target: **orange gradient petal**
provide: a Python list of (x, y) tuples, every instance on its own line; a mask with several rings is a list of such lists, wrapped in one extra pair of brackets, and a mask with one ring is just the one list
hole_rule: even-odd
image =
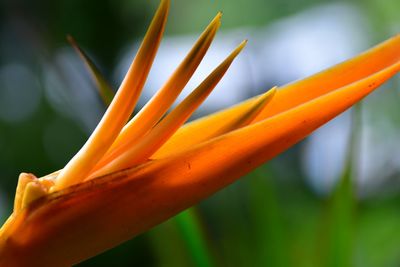
[(224, 75), (237, 55), (241, 52), (248, 41), (243, 41), (202, 83), (164, 118), (146, 135), (134, 145), (126, 146), (124, 151), (111, 161), (97, 171), (92, 174), (90, 178), (94, 178), (100, 176), (131, 167), (147, 161), (150, 156), (163, 144), (168, 140), (171, 135), (179, 128), (202, 103), (212, 91)]
[(284, 112), (202, 143), (165, 159), (155, 160), (131, 169), (95, 179), (46, 196), (36, 201), (13, 218), (12, 226), (0, 236), (0, 264), (5, 265), (10, 262), (32, 266), (65, 266), (75, 264), (131, 238), (145, 231), (198, 202), (235, 181), (246, 173), (285, 150), (305, 137), (313, 131), (353, 105), (394, 75), (400, 71), (400, 64), (396, 64), (363, 79), (329, 93)]
[[(259, 121), (295, 107), (339, 88), (345, 86), (383, 70), (399, 64), (400, 60), (400, 35), (398, 35), (351, 59), (305, 79), (287, 85), (279, 88), (273, 98), (257, 117), (254, 121)], [(185, 125), (158, 151), (157, 155), (167, 156), (169, 153), (169, 143), (185, 143), (185, 140), (192, 138), (202, 138), (197, 136), (203, 133), (215, 130), (218, 126), (226, 120), (242, 113), (244, 109), (248, 108), (256, 101), (258, 97), (254, 97), (230, 108), (224, 110), (220, 112), (204, 117)]]
[(85, 178), (110, 147), (128, 120), (140, 95), (160, 43), (162, 35), (164, 31), (169, 8), (169, 0), (162, 0), (158, 9), (140, 48), (130, 68), (117, 93), (99, 124), (85, 144), (81, 149), (60, 172), (52, 190), (58, 190), (80, 182), (82, 178)]
[[(153, 154), (151, 158), (157, 159), (163, 158), (169, 155), (178, 153), (192, 146), (229, 132), (238, 129), (247, 125), (254, 121), (254, 120), (263, 109), (267, 107), (267, 105), (276, 93), (276, 86), (259, 97), (250, 105), (244, 105), (241, 109), (236, 111), (232, 116), (227, 117), (222, 113), (215, 114), (214, 118), (221, 122), (215, 127), (203, 128), (201, 134), (193, 135), (189, 138), (179, 137), (186, 134), (186, 130), (190, 130), (190, 128), (184, 126), (178, 130), (172, 139), (170, 138), (157, 152)], [(224, 116), (224, 120), (218, 118), (219, 115)], [(193, 123), (202, 123), (202, 120), (198, 120)]]
[(117, 138), (103, 158), (98, 164), (95, 169), (98, 169), (114, 159), (129, 147), (133, 146), (144, 135), (156, 124), (171, 106), (183, 89), (199, 65), (208, 49), (220, 25), (221, 13), (218, 13), (200, 37), (189, 53), (166, 83), (157, 93), (121, 131)]

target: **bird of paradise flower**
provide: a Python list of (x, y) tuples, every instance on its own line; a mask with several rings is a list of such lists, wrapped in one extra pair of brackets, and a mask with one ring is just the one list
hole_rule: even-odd
[(24, 173), (20, 175), (16, 193), (13, 212), (0, 230), (0, 266), (68, 266), (94, 256), (127, 240), (162, 222), (223, 188), (304, 138), (316, 129), (353, 105), (400, 71), (400, 36), (395, 37), (350, 60), (308, 78), (262, 94), (230, 108), (183, 125), (188, 118), (215, 87), (246, 43), (242, 43), (185, 99), (169, 113), (165, 114), (195, 71), (211, 43), (220, 24), (220, 12), (210, 23), (186, 57), (166, 83), (138, 114), (128, 121), (145, 82), (163, 34), (170, 3), (166, 0), (162, 0), (142, 44), (117, 93), (99, 124), (83, 147), (62, 170), (38, 179), (32, 174)]

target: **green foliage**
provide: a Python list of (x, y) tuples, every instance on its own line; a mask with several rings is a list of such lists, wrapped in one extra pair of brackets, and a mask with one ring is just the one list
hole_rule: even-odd
[(107, 106), (110, 104), (114, 96), (114, 92), (110, 85), (109, 84), (103, 76), (100, 71), (97, 67), (89, 57), (79, 46), (75, 40), (72, 36), (68, 35), (67, 38), (70, 43), (83, 61), (90, 72), (92, 76), (98, 90), (98, 92), (102, 99), (103, 103)]

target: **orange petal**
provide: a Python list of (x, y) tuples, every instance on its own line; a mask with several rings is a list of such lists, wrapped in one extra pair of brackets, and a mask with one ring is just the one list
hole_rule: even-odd
[(0, 265), (5, 266), (10, 263), (31, 266), (55, 266), (72, 265), (97, 254), (137, 235), (156, 225), (223, 188), (254, 168), (302, 139), (314, 130), (356, 103), (400, 70), (400, 64), (396, 64), (366, 78), (339, 89), (282, 113), (208, 141), (168, 158), (152, 161), (138, 167), (86, 182), (54, 193), (34, 202), (12, 219), (12, 227), (7, 228), (0, 237)]
[[(163, 158), (169, 155), (175, 154), (191, 147), (192, 146), (237, 129), (247, 125), (251, 123), (263, 109), (265, 109), (277, 90), (276, 87), (273, 88), (257, 98), (251, 105), (245, 105), (240, 110), (236, 110), (236, 112), (229, 117), (225, 112), (219, 112), (213, 115), (210, 119), (215, 121), (217, 127), (202, 128), (202, 132), (198, 134), (189, 136), (191, 138), (182, 138), (182, 136), (188, 135), (186, 131), (190, 131), (192, 127), (183, 127), (177, 131), (173, 138), (168, 140), (151, 158)], [(193, 124), (202, 123), (202, 120), (196, 120)], [(221, 120), (220, 116), (224, 116), (225, 120)]]
[(256, 121), (272, 116), (281, 112), (302, 104), (310, 100), (330, 92), (338, 88), (345, 86), (374, 74), (384, 69), (389, 68), (394, 65), (399, 64), (400, 60), (400, 34), (376, 46), (354, 58), (344, 62), (315, 75), (300, 81), (289, 84), (281, 88), (269, 105), (269, 108), (264, 110), (258, 117)]
[[(305, 79), (282, 87), (278, 90), (272, 100), (268, 103), (268, 107), (264, 109), (258, 116), (255, 121), (261, 120), (287, 110), (337, 89), (374, 74), (375, 73), (399, 63), (400, 59), (400, 34), (390, 39), (363, 53), (351, 59)], [(170, 139), (166, 145), (160, 149), (159, 154), (165, 156), (167, 151), (163, 152), (164, 147), (167, 148), (169, 143), (174, 143), (185, 142), (186, 139), (196, 138), (204, 132), (217, 128), (219, 124), (237, 114), (241, 114), (243, 109), (249, 108), (258, 97), (254, 97), (224, 111), (201, 118), (184, 126), (173, 136)]]
[(245, 46), (248, 41), (244, 41), (203, 81), (200, 85), (162, 120), (146, 135), (136, 143), (126, 145), (121, 147), (121, 153), (113, 160), (97, 171), (90, 175), (91, 179), (97, 177), (134, 166), (144, 162), (163, 144), (169, 139), (169, 138), (190, 116), (207, 97), (218, 83), (226, 72), (233, 61)]
[(129, 118), (133, 110), (146, 79), (158, 48), (165, 27), (169, 6), (169, 0), (162, 0), (148, 31), (138, 52), (128, 72), (111, 104), (100, 122), (88, 140), (78, 153), (73, 157), (60, 173), (52, 190), (59, 190), (79, 182), (88, 175), (91, 170), (106, 152), (114, 141)]
[(138, 142), (140, 138), (150, 130), (161, 118), (170, 107), (183, 89), (197, 68), (207, 51), (220, 25), (221, 13), (218, 13), (199, 38), (198, 40), (189, 53), (170, 78), (166, 83), (157, 93), (123, 129), (102, 160), (95, 169), (97, 169), (107, 163), (114, 159), (127, 147), (131, 146)]

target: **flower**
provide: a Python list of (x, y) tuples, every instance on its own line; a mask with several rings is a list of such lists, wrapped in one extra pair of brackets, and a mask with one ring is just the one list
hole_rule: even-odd
[(163, 33), (169, 8), (169, 0), (162, 0), (143, 42), (121, 86), (98, 126), (82, 148), (62, 170), (38, 179), (33, 174), (21, 173), (17, 187), (13, 213), (0, 230), (0, 266), (69, 266), (102, 252), (147, 230), (223, 188), (304, 138), (314, 130), (350, 107), (400, 71), (400, 36), (395, 37), (350, 60), (308, 78), (265, 93), (235, 106), (184, 125), (183, 124), (217, 84), (246, 43), (242, 43), (183, 101), (169, 113), (165, 114), (197, 68), (211, 43), (220, 24), (220, 12), (210, 23), (187, 56), (168, 81), (134, 118), (128, 122), (150, 69)]

